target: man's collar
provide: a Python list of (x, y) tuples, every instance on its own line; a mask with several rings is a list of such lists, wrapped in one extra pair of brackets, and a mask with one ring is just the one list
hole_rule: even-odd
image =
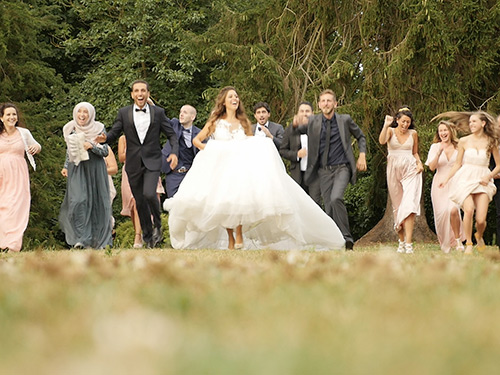
[[(149, 113), (149, 105), (147, 102), (146, 104), (143, 108), (147, 109), (146, 110), (145, 114), (146, 113)], [(143, 109), (138, 107), (140, 106), (137, 106), (134, 102), (133, 107), (134, 111), (136, 109), (142, 110)]]

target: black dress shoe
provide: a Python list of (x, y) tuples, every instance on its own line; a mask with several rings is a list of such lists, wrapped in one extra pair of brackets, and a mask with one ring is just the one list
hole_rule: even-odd
[(351, 241), (346, 241), (345, 245), (345, 249), (348, 250), (353, 251), (354, 243)]
[(161, 227), (157, 228), (154, 228), (153, 230), (153, 234), (152, 239), (153, 247), (155, 247), (160, 244), (163, 240), (163, 236), (162, 232)]

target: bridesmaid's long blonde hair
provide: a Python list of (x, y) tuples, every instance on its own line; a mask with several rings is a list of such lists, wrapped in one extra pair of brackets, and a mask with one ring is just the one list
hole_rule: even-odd
[(487, 136), (489, 140), (488, 143), (488, 152), (491, 152), (492, 149), (498, 146), (499, 141), (499, 137), (498, 124), (495, 118), (487, 112), (483, 111), (468, 112), (464, 112), (448, 111), (440, 114), (434, 117), (431, 121), (438, 119), (448, 118), (452, 123), (454, 123), (458, 131), (462, 132), (465, 134), (470, 134), (469, 124), (469, 120), (472, 115), (476, 115), (481, 121), (485, 121), (484, 132)]
[(438, 125), (434, 136), (433, 143), (437, 143), (441, 142), (441, 139), (439, 135), (439, 126), (444, 125), (446, 126), (450, 134), (450, 142), (453, 144), (454, 148), (457, 148), (458, 142), (457, 132), (455, 126), (452, 122), (448, 121), (441, 120)]

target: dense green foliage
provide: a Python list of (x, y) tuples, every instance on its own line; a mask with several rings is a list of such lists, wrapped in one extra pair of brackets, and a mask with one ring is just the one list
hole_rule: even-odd
[[(367, 135), (369, 171), (361, 175), (360, 186), (350, 188), (345, 200), (352, 209), (351, 223), (358, 237), (376, 223), (385, 209), (385, 149), (377, 141), (384, 116), (404, 102), (414, 110), (421, 142), (421, 157), (424, 161), (436, 126), (428, 121), (441, 111), (485, 109), (493, 113), (500, 111), (499, 79), (500, 23), (500, 4), (492, 0), (453, 0), (445, 1), (415, 0), (365, 0), (343, 1), (319, 0), (238, 0), (234, 1), (180, 0), (30, 0), (20, 1), (8, 0), (1, 3), (0, 20), (0, 101), (14, 101), (21, 104), (27, 125), (45, 148), (39, 158), (40, 169), (32, 175), (32, 216), (26, 242), (28, 248), (38, 244), (62, 245), (62, 239), (57, 226), (57, 215), (64, 190), (64, 181), (59, 173), (64, 157), (64, 148), (60, 128), (70, 119), (72, 107), (79, 101), (89, 101), (95, 105), (98, 118), (110, 127), (118, 108), (130, 102), (128, 87), (135, 78), (145, 78), (150, 82), (153, 99), (166, 109), (170, 117), (176, 116), (181, 105), (189, 102), (199, 109), (198, 125), (202, 126), (209, 113), (215, 93), (224, 85), (236, 85), (248, 110), (258, 99), (271, 103), (273, 120), (281, 122), (291, 117), (298, 103), (305, 99), (316, 103), (318, 92), (327, 87), (336, 91), (339, 101), (339, 112), (350, 113)], [(426, 214), (433, 220), (427, 182), (425, 192)], [(488, 239), (494, 228), (494, 216), (489, 214)], [(118, 201), (115, 205), (115, 218), (119, 209)]]

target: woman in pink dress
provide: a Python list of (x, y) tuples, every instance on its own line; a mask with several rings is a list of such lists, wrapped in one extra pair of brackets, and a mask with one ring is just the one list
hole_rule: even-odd
[(463, 233), (462, 223), (459, 206), (449, 199), (448, 185), (440, 190), (439, 185), (447, 176), (456, 161), (458, 152), (457, 147), (458, 141), (453, 124), (447, 121), (440, 121), (434, 138), (434, 142), (430, 147), (427, 160), (425, 164), (429, 167), (431, 171), (436, 171), (433, 181), (431, 191), (431, 196), (433, 207), (434, 219), (436, 232), (442, 251), (448, 253), (452, 247), (456, 247), (457, 250), (464, 251), (463, 241), (465, 237)]
[(420, 201), (422, 189), (422, 176), (423, 166), (418, 153), (418, 136), (414, 128), (413, 116), (408, 106), (400, 108), (394, 117), (386, 115), (384, 125), (379, 137), (380, 144), (388, 144), (387, 183), (393, 208), (394, 218), (394, 226), (399, 238), (398, 253), (413, 253), (412, 237), (416, 215), (420, 215)]
[[(464, 212), (463, 226), (467, 242), (465, 250), (465, 254), (471, 254), (473, 250), (472, 236), (473, 222), (475, 211), (476, 229), (475, 237), (478, 251), (484, 250), (485, 246), (483, 235), (486, 228), (486, 220), (489, 203), (496, 191), (493, 180), (494, 176), (500, 172), (500, 156), (498, 148), (498, 141), (497, 124), (495, 118), (483, 111), (476, 112), (448, 112), (438, 115), (434, 119), (448, 118), (460, 128), (464, 130), (467, 125), (471, 134), (461, 138), (458, 143), (458, 152), (456, 162), (444, 180), (438, 186), (443, 189), (452, 178), (449, 188), (449, 196), (452, 201), (461, 206)], [(493, 155), (496, 167), (490, 171), (488, 167), (491, 155)]]
[(28, 224), (30, 208), (30, 185), (28, 168), (24, 156), (26, 155), (34, 170), (36, 166), (33, 155), (41, 151), (41, 146), (32, 136), (29, 130), (19, 127), (19, 115), (16, 106), (10, 103), (0, 105), (0, 249), (10, 251), (21, 251), (23, 236)]

